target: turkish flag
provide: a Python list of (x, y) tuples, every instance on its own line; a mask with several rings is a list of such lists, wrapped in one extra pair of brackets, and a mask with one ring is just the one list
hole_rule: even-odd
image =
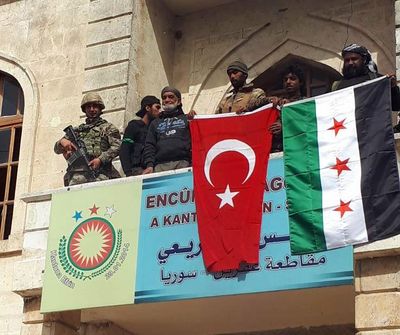
[(232, 113), (202, 116), (197, 116), (190, 123), (191, 134), (195, 201), (199, 234), (203, 254), (203, 258), (208, 271), (214, 272), (233, 269), (239, 269), (241, 263), (257, 264), (259, 256), (259, 244), (262, 213), (263, 196), (266, 180), (267, 165), (272, 141), (272, 135), (268, 130), (269, 126), (277, 119), (278, 112), (271, 104), (252, 112), (238, 115)]

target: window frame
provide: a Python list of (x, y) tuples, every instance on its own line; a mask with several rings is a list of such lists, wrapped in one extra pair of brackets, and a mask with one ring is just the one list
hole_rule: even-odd
[[(304, 74), (304, 93), (304, 97), (307, 98), (312, 96), (312, 90), (320, 87), (325, 89), (325, 93), (330, 91), (331, 86), (334, 81), (341, 79), (341, 74), (331, 67), (327, 65), (314, 60), (305, 58), (295, 55), (289, 54), (260, 74), (252, 81), (256, 87), (262, 88), (266, 92), (267, 96), (275, 96), (282, 97), (285, 93), (282, 82), (282, 72), (289, 66), (295, 64), (301, 68)], [(321, 74), (324, 74), (321, 82), (317, 84), (312, 82), (312, 78), (321, 78)]]
[[(0, 72), (0, 114), (2, 110), (4, 98), (4, 84), (6, 79), (18, 85), (17, 106), (15, 115), (0, 116), (0, 132), (9, 129), (11, 130), (8, 152), (8, 157), (6, 163), (0, 163), (0, 169), (5, 169), (6, 173), (5, 181), (5, 185), (0, 185), (0, 187), (4, 187), (4, 199), (0, 199), (0, 240), (7, 240), (11, 231), (12, 221), (12, 216), (7, 215), (9, 211), (13, 214), (15, 207), (15, 192), (17, 176), (14, 176), (14, 182), (12, 186), (13, 167), (17, 169), (16, 174), (18, 173), (19, 157), (13, 160), (14, 151), (17, 129), (21, 128), (20, 136), (22, 135), (23, 113), (24, 104), (23, 99), (24, 99), (22, 87), (15, 78), (3, 72)], [(13, 188), (14, 197), (9, 200), (10, 192)]]

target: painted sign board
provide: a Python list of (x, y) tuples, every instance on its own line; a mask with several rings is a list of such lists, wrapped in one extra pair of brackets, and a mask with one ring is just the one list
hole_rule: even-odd
[(352, 284), (353, 277), (353, 249), (349, 247), (319, 253), (300, 256), (291, 256), (289, 244), (289, 234), (282, 158), (270, 160), (264, 196), (262, 229), (259, 243), (260, 257), (258, 266), (248, 266), (238, 270), (214, 273), (208, 273), (204, 267), (198, 233), (191, 171), (140, 179), (131, 178), (122, 183), (53, 194), (46, 265), (41, 310), (45, 312), (107, 306), (251, 293)]

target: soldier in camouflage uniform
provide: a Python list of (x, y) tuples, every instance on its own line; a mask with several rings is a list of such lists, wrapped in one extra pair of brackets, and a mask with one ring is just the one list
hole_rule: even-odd
[[(113, 125), (100, 117), (105, 106), (99, 94), (92, 92), (85, 95), (82, 100), (81, 105), (82, 112), (86, 114), (86, 122), (74, 128), (75, 133), (84, 143), (87, 150), (90, 168), (95, 172), (96, 178), (94, 179), (87, 166), (80, 164), (77, 165), (73, 164), (69, 166), (68, 171), (64, 177), (64, 182), (65, 186), (69, 186), (88, 182), (104, 180), (121, 177), (112, 164), (112, 160), (118, 156), (121, 143), (120, 134), (117, 128)], [(56, 154), (63, 154), (66, 159), (78, 148), (65, 136), (55, 143), (54, 150)]]
[(252, 83), (246, 85), (246, 81), (248, 74), (248, 70), (247, 65), (239, 61), (235, 61), (228, 66), (227, 73), (233, 88), (229, 93), (219, 104), (215, 113), (217, 114), (233, 112), (237, 114), (254, 110), (268, 103), (268, 100), (263, 90), (259, 88), (254, 88)]

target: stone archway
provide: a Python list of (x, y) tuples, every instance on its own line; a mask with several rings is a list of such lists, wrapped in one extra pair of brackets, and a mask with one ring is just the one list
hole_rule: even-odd
[[(22, 89), (24, 98), (24, 128), (23, 126), (20, 147), (22, 148), (33, 148), (35, 143), (38, 118), (39, 92), (33, 73), (27, 68), (19, 60), (4, 54), (0, 53), (0, 71), (14, 78), (18, 83)], [(20, 249), (20, 239), (23, 229), (25, 213), (25, 204), (19, 198), (21, 194), (28, 193), (30, 189), (33, 161), (33, 156), (34, 150), (21, 150), (19, 154), (18, 173), (18, 177), (16, 182), (14, 211), (12, 228), (10, 238), (6, 241), (1, 241), (6, 244), (5, 249), (9, 251), (16, 249)]]

